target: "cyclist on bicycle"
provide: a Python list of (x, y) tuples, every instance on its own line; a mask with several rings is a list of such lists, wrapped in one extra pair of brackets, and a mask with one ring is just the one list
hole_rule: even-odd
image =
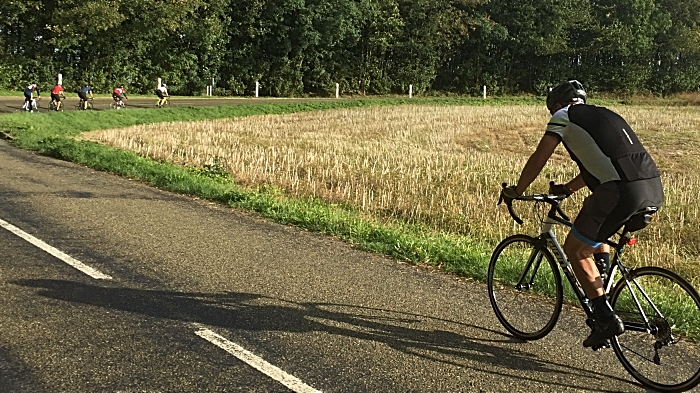
[(55, 109), (58, 112), (61, 108), (62, 103), (61, 98), (64, 98), (64, 90), (61, 85), (57, 83), (54, 87), (51, 92), (51, 102), (56, 104)]
[(88, 104), (88, 94), (91, 100), (93, 97), (93, 93), (91, 88), (87, 83), (83, 83), (83, 85), (79, 91), (78, 94), (81, 101), (80, 102), (82, 106), (82, 109), (87, 110)]
[(156, 93), (159, 99), (157, 105), (158, 107), (162, 107), (166, 100), (166, 97), (169, 97), (166, 84), (162, 84), (156, 91)]
[(505, 188), (501, 194), (507, 202), (521, 195), (538, 176), (557, 146), (561, 141), (581, 171), (575, 178), (564, 184), (553, 184), (548, 192), (569, 196), (586, 185), (592, 192), (586, 199), (565, 241), (563, 248), (584, 291), (594, 307), (594, 325), (590, 334), (583, 342), (584, 347), (600, 348), (609, 338), (624, 333), (623, 323), (613, 310), (607, 300), (596, 261), (609, 266), (609, 247), (604, 242), (618, 231), (633, 214), (647, 207), (661, 207), (664, 195), (658, 168), (631, 128), (622, 117), (606, 108), (586, 104), (587, 94), (579, 81), (571, 80), (558, 85), (547, 95), (547, 108), (552, 116), (536, 149), (525, 165), (516, 186)]
[(123, 101), (128, 99), (127, 95), (126, 97), (125, 89), (124, 85), (121, 85), (115, 89), (114, 90), (112, 95), (113, 99), (118, 105), (119, 106), (123, 106)]
[(24, 92), (25, 102), (23, 108), (27, 111), (33, 112), (34, 101), (35, 99), (33, 96), (35, 92), (37, 97), (40, 97), (40, 93), (38, 89), (38, 85), (36, 83), (32, 83), (26, 88)]

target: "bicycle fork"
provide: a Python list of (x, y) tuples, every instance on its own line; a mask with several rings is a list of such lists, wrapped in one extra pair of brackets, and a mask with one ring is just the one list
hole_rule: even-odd
[[(543, 257), (538, 246), (538, 248), (533, 248), (528, 258), (528, 261), (514, 289), (521, 290), (528, 290), (533, 287), (535, 278)], [(527, 277), (529, 272), (530, 278)]]
[(554, 238), (554, 234), (550, 229), (539, 236), (537, 245), (532, 251), (529, 257), (526, 265), (515, 287), (517, 290), (528, 290), (533, 286), (534, 280), (543, 258), (542, 250), (549, 250), (552, 254), (564, 273), (567, 279), (570, 283), (576, 295), (588, 317), (591, 317), (593, 311), (590, 302), (577, 279), (570, 264), (566, 258), (562, 248)]

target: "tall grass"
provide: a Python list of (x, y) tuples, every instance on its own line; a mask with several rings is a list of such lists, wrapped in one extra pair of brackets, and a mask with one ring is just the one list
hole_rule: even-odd
[[(329, 111), (146, 125), (83, 134), (82, 138), (133, 151), (144, 157), (192, 167), (221, 166), (241, 185), (252, 188), (267, 184), (280, 188), (288, 195), (307, 200), (317, 199), (355, 209), (385, 222), (405, 222), (426, 228), (431, 232), (465, 236), (491, 246), (515, 229), (505, 209), (496, 206), (501, 181), (515, 182), (523, 165), (541, 137), (548, 115), (540, 106), (515, 105), (483, 106), (406, 105), (397, 107), (346, 108)], [(635, 263), (665, 266), (692, 278), (697, 285), (700, 271), (696, 262), (699, 252), (698, 217), (694, 191), (700, 186), (700, 176), (693, 170), (698, 164), (700, 118), (688, 107), (621, 107), (612, 107), (626, 117), (662, 168), (667, 203), (655, 223), (639, 235), (645, 242), (629, 251)], [(566, 180), (577, 173), (564, 149), (559, 149), (531, 190), (544, 191), (549, 180)], [(529, 220), (525, 231), (536, 231), (538, 212), (524, 205), (517, 208)], [(566, 210), (575, 214), (583, 198), (583, 191), (566, 204)]]

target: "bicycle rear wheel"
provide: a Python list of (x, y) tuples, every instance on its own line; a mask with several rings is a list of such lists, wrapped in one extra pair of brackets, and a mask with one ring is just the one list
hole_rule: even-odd
[(626, 370), (636, 379), (644, 385), (657, 391), (668, 392), (686, 391), (700, 384), (700, 296), (690, 283), (678, 275), (665, 269), (656, 267), (645, 267), (629, 272), (629, 284), (622, 279), (616, 285), (610, 297), (610, 302), (618, 316), (624, 321), (626, 332), (610, 340), (616, 355)]
[(536, 238), (520, 234), (508, 237), (497, 246), (492, 255), (488, 270), (487, 283), (490, 301), (494, 311), (501, 324), (514, 336), (523, 340), (535, 340), (546, 336), (554, 327), (561, 312), (563, 301), (563, 291), (561, 278), (556, 261), (548, 250), (539, 246)]

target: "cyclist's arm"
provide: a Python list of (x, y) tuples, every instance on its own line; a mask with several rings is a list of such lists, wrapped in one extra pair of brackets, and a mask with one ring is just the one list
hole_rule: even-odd
[(582, 174), (580, 174), (568, 182), (566, 185), (572, 192), (575, 192), (580, 189), (586, 186), (585, 182), (584, 182)]
[(549, 134), (545, 134), (540, 141), (535, 151), (528, 160), (522, 171), (516, 187), (516, 190), (518, 194), (522, 195), (527, 188), (537, 177), (560, 142), (558, 138)]

